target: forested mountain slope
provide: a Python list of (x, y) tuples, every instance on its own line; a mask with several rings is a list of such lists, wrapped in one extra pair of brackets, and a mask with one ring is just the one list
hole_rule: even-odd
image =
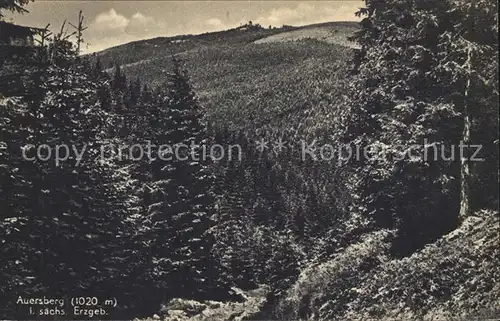
[[(96, 54), (105, 67), (112, 68), (116, 62), (120, 65), (124, 73), (136, 77), (153, 86), (160, 84), (164, 81), (165, 74), (171, 67), (171, 55), (181, 58), (188, 66), (193, 84), (212, 124), (216, 126), (237, 129), (268, 126), (285, 128), (296, 131), (300, 125), (313, 132), (332, 116), (326, 110), (333, 106), (337, 105), (345, 91), (343, 82), (348, 71), (348, 62), (352, 55), (352, 50), (342, 45), (322, 41), (322, 35), (315, 32), (319, 27), (337, 31), (347, 37), (360, 28), (356, 22), (332, 22), (332, 23), (302, 27), (288, 27), (276, 29), (264, 29), (232, 30), (195, 36), (181, 36), (173, 38), (159, 38), (132, 43), (109, 49)], [(266, 41), (262, 44), (252, 43), (257, 39), (264, 41), (270, 35), (287, 35), (291, 32), (308, 32), (312, 31), (311, 38), (282, 43), (283, 42)]]

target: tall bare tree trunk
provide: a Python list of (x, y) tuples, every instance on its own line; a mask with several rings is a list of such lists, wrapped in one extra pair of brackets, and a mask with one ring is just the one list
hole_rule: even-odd
[[(460, 206), (459, 219), (462, 221), (471, 214), (470, 202), (471, 184), (471, 165), (468, 153), (464, 153), (461, 158), (460, 179)], [(471, 87), (471, 80), (470, 76), (472, 55), (472, 50), (469, 48), (468, 54), (468, 58), (466, 65), (468, 73), (468, 77), (464, 95), (464, 107), (463, 111), (464, 115), (464, 122), (462, 134), (461, 143), (466, 146), (470, 146), (471, 142), (471, 119), (469, 111), (469, 98)]]
[(83, 37), (83, 31), (84, 31), (88, 28), (83, 26), (84, 17), (81, 10), (79, 11), (78, 24), (77, 26), (76, 26), (70, 23), (71, 26), (76, 29), (75, 34), (76, 32), (77, 42), (77, 47), (76, 49), (77, 55), (80, 55), (81, 51), (81, 44), (84, 42)]

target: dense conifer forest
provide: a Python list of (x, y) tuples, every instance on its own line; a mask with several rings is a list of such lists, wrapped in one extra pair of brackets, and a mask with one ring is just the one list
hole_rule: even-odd
[[(0, 3), (0, 292), (0, 319), (90, 319), (89, 315), (75, 313), (75, 308), (98, 310), (93, 319), (232, 320), (308, 320), (427, 319), (462, 320), (500, 318), (500, 242), (498, 208), (498, 4), (491, 0), (367, 0), (358, 31), (351, 36), (358, 48), (327, 46), (309, 38), (299, 43), (247, 45), (262, 37), (279, 33), (280, 29), (264, 30), (260, 25), (204, 36), (238, 43), (236, 51), (219, 51), (218, 62), (211, 64), (212, 48), (203, 46), (194, 58), (181, 50), (160, 58), (168, 68), (153, 78), (140, 74), (160, 67), (133, 62), (133, 48), (117, 57), (110, 54), (81, 55), (85, 32), (85, 17), (80, 13), (77, 23), (64, 25), (59, 31), (23, 27), (4, 21), (3, 11), (25, 12), (26, 0), (8, 0)], [(221, 145), (227, 154), (205, 157), (203, 146)], [(24, 303), (30, 298), (64, 298), (64, 304)], [(241, 55), (245, 73), (228, 63), (234, 53)], [(73, 303), (72, 298), (96, 298), (96, 304)], [(172, 148), (197, 146), (171, 158)], [(370, 151), (354, 158), (347, 147)], [(271, 86), (263, 78), (262, 70), (276, 82)], [(207, 70), (221, 81), (208, 80)]]

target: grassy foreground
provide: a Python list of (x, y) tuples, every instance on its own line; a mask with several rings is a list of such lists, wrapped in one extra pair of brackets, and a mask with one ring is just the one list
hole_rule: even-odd
[[(297, 281), (288, 291), (284, 299), (274, 308), (274, 314), (285, 320), (498, 320), (500, 313), (500, 284), (489, 281), (499, 279), (500, 253), (498, 246), (500, 240), (498, 212), (481, 211), (470, 217), (457, 229), (409, 257), (401, 259), (389, 259), (387, 253), (391, 231), (384, 230), (365, 235), (361, 241), (340, 251), (328, 261), (307, 266), (302, 271)], [(241, 292), (245, 302), (200, 302), (188, 300), (174, 299), (164, 306), (160, 316), (139, 320), (144, 321), (159, 319), (171, 321), (248, 320), (271, 319), (264, 314), (259, 312), (266, 302), (266, 286), (254, 291)]]

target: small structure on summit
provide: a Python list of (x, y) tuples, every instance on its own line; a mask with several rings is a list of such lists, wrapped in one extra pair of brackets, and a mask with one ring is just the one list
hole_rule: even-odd
[(44, 29), (22, 26), (10, 23), (4, 21), (0, 21), (0, 45), (17, 46), (34, 46), (34, 39), (35, 35)]
[(22, 26), (0, 20), (0, 90), (5, 97), (25, 95), (25, 89), (19, 68), (2, 68), (13, 62), (18, 65), (20, 64), (20, 59), (27, 61), (36, 53), (39, 48), (35, 44), (35, 35), (43, 33), (43, 29)]
[(251, 21), (249, 21), (249, 22), (245, 24), (241, 24), (239, 27), (235, 28), (236, 30), (243, 31), (252, 31), (265, 29), (259, 24), (255, 24)]

